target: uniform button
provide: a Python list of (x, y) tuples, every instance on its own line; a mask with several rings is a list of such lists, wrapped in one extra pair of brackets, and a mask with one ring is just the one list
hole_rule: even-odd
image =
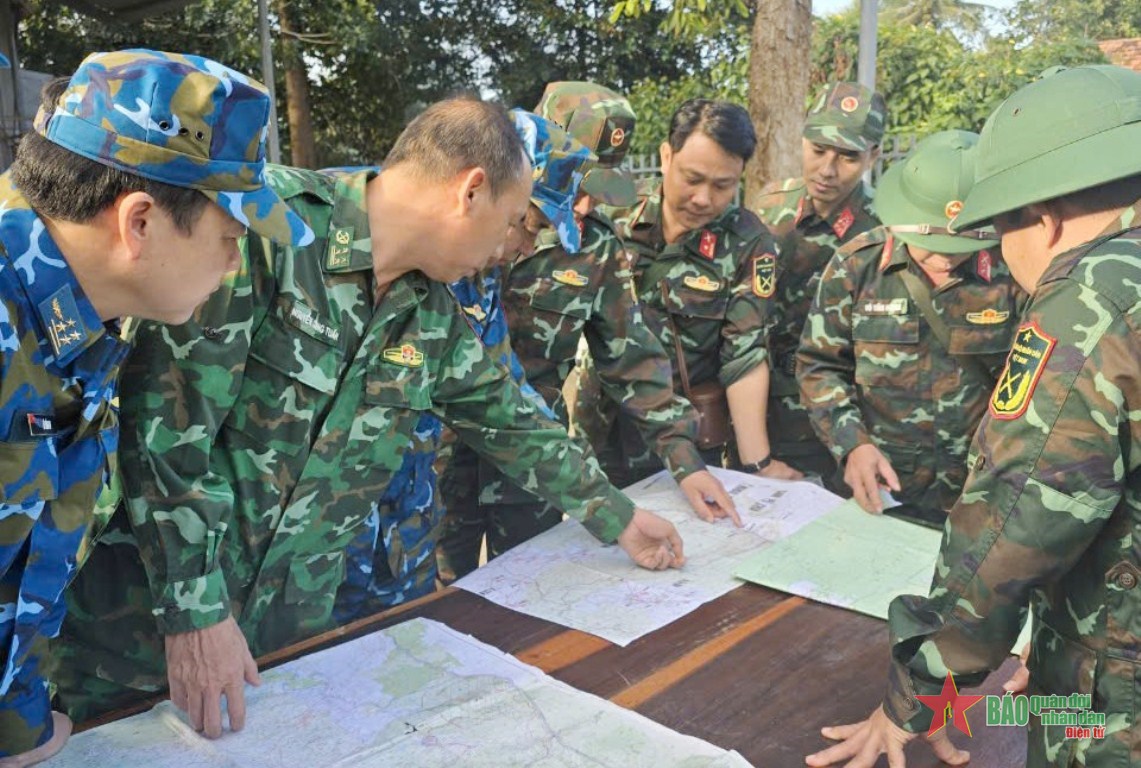
[(204, 337), (210, 340), (216, 340), (222, 337), (222, 332), (217, 328), (208, 326), (203, 328), (203, 333)]
[(985, 458), (983, 455), (979, 455), (976, 460), (974, 464), (974, 470), (977, 472), (981, 471), (985, 465)]
[(1124, 590), (1130, 590), (1137, 586), (1138, 580), (1134, 574), (1130, 572), (1124, 572), (1117, 575), (1115, 582), (1118, 587)]

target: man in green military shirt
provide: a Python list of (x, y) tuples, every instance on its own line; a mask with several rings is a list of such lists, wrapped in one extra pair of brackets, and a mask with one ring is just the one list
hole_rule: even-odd
[[(634, 184), (619, 168), (635, 129), (635, 116), (627, 100), (610, 89), (589, 82), (558, 82), (549, 84), (535, 112), (567, 130), (573, 138), (596, 154), (598, 165), (584, 174), (577, 200), (562, 200), (561, 208), (541, 199), (531, 204), (536, 234), (504, 268), (502, 295), (513, 348), (531, 385), (540, 391), (565, 423), (567, 416), (561, 389), (574, 366), (580, 340), (585, 337), (603, 386), (645, 436), (685, 492), (696, 512), (706, 520), (737, 514), (727, 493), (710, 473), (694, 440), (697, 416), (690, 404), (673, 392), (669, 360), (659, 341), (645, 327), (632, 288), (628, 257), (610, 219), (593, 210), (593, 201), (630, 205), (636, 201)], [(470, 450), (458, 445), (441, 485), (447, 512), (446, 530), (437, 549), (444, 581), (461, 577), (477, 566), (482, 535), (486, 534), (489, 559), (559, 523), (563, 512), (515, 485), (485, 462), (476, 463)], [(472, 493), (473, 472), (478, 494)]]
[(834, 491), (846, 491), (836, 476), (836, 463), (829, 451), (817, 438), (800, 399), (795, 373), (795, 355), (821, 273), (838, 249), (879, 224), (871, 207), (871, 191), (862, 179), (878, 158), (886, 111), (883, 97), (855, 83), (841, 82), (828, 86), (807, 114), (802, 141), (802, 176), (769, 185), (762, 193), (756, 213), (772, 231), (779, 247), (778, 284), (772, 308), (774, 326), (769, 338), (772, 373), (768, 411), (768, 427), (774, 455), (800, 471), (819, 475)]
[[(578, 519), (599, 539), (616, 542), (644, 568), (666, 568), (684, 563), (680, 540), (670, 524), (641, 509), (607, 483), (595, 460), (524, 398), (506, 370), (492, 359), (459, 312), (446, 283), (480, 270), (501, 248), (526, 209), (532, 173), (513, 125), (501, 108), (474, 100), (452, 100), (429, 107), (399, 138), (383, 169), (335, 176), (281, 167), (267, 174), (271, 184), (318, 234), (313, 245), (293, 251), (251, 238), (241, 268), (192, 321), (175, 329), (141, 326), (139, 352), (127, 362), (122, 395), (126, 499), (69, 595), (74, 613), (64, 632), (65, 662), (59, 678), (60, 698), (79, 716), (169, 684), (172, 701), (210, 738), (222, 734), (221, 698), (227, 699), (232, 729), (242, 726), (244, 684), (258, 681), (254, 657), (331, 628), (335, 594), (344, 577), (346, 547), (392, 480), (422, 413), (431, 411), (516, 481), (529, 485)], [(386, 544), (393, 579), (430, 557), (436, 532), (420, 518), (409, 518)]]
[[(723, 391), (733, 426), (725, 430), (718, 443), (736, 457), (742, 470), (783, 479), (800, 475), (771, 456), (764, 416), (769, 380), (767, 347), (768, 307), (775, 288), (776, 246), (764, 225), (752, 214), (732, 203), (745, 165), (755, 149), (756, 135), (747, 112), (738, 105), (696, 98), (685, 103), (672, 118), (668, 140), (661, 145), (662, 179), (643, 184), (635, 207), (609, 211), (631, 255), (635, 288), (647, 324), (672, 360), (675, 393), (711, 385)], [(575, 426), (590, 439), (611, 479), (619, 486), (636, 481), (662, 468), (662, 460), (647, 446), (628, 413), (618, 409), (613, 392), (604, 391), (596, 362), (582, 372)]]
[(1006, 364), (971, 449), (969, 477), (945, 529), (929, 597), (898, 597), (891, 605), (892, 662), (885, 702), (865, 722), (822, 730), (824, 735), (843, 742), (806, 759), (814, 767), (842, 761), (851, 768), (868, 768), (886, 751), (892, 768), (904, 768), (903, 746), (924, 731), (939, 758), (953, 765), (965, 764), (970, 756), (949, 743), (941, 694), (951, 675), (959, 688), (977, 685), (1008, 656), (1028, 601), (1033, 615), (1029, 694), (1091, 697), (1085, 718), (1104, 719), (1104, 733), (1068, 739), (1065, 728), (1030, 715), (1026, 766), (1103, 768), (1141, 765), (1141, 419), (1141, 288), (1141, 73), (1110, 66), (1085, 66), (1055, 72), (1018, 90), (997, 108), (982, 129), (976, 162), (976, 181), (952, 226), (958, 230), (994, 223), (1013, 276), (1031, 295)]
[(890, 513), (940, 529), (965, 480), (967, 451), (1012, 341), (1023, 297), (995, 249), (997, 235), (978, 230), (950, 235), (948, 227), (974, 181), (972, 148), (978, 135), (963, 131), (945, 131), (924, 139), (910, 156), (887, 171), (877, 190), (875, 209), (885, 226), (865, 233), (841, 248), (825, 269), (801, 339), (797, 370), (802, 400), (821, 439), (844, 468), (844, 479), (865, 511), (881, 511), (881, 485), (887, 485), (901, 504)]

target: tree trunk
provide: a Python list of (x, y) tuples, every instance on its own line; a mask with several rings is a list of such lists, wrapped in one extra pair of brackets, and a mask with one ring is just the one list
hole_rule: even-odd
[(308, 79), (300, 45), (289, 34), (294, 31), (288, 15), (288, 0), (277, 0), (277, 10), (282, 36), (283, 59), (285, 70), (286, 97), (290, 144), (291, 164), (296, 167), (313, 169), (317, 167), (314, 133), (311, 114)]
[(765, 182), (801, 175), (801, 140), (811, 64), (812, 0), (756, 0), (757, 12), (752, 35), (749, 70), (749, 110), (758, 135), (757, 151), (746, 169), (746, 207), (752, 208)]

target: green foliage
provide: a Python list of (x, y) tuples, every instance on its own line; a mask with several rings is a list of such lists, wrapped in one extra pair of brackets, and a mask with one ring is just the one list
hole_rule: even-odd
[(1141, 36), (1141, 0), (1021, 0), (1010, 13), (1008, 20), (1012, 30), (1020, 42), (1039, 40), (1050, 40), (1064, 43), (1076, 40), (1103, 40)]

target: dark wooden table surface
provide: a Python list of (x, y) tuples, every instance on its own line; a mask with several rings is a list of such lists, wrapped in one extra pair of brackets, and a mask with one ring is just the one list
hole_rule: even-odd
[[(865, 717), (882, 698), (886, 676), (888, 648), (886, 622), (746, 583), (675, 622), (623, 648), (593, 636), (504, 608), (453, 587), (259, 659), (263, 668), (417, 616), (437, 620), (511, 654), (580, 689), (608, 699), (677, 730), (739, 752), (757, 767), (782, 768), (803, 765), (803, 756), (828, 745), (818, 732), (822, 726), (856, 721)], [(984, 703), (969, 710), (972, 738), (952, 730), (953, 741), (972, 752), (972, 767), (1014, 768), (1024, 763), (1025, 732), (1016, 728), (985, 727)], [(913, 743), (908, 752), (910, 768), (941, 765), (922, 744)], [(997, 693), (1017, 664), (1012, 658), (976, 692)]]

